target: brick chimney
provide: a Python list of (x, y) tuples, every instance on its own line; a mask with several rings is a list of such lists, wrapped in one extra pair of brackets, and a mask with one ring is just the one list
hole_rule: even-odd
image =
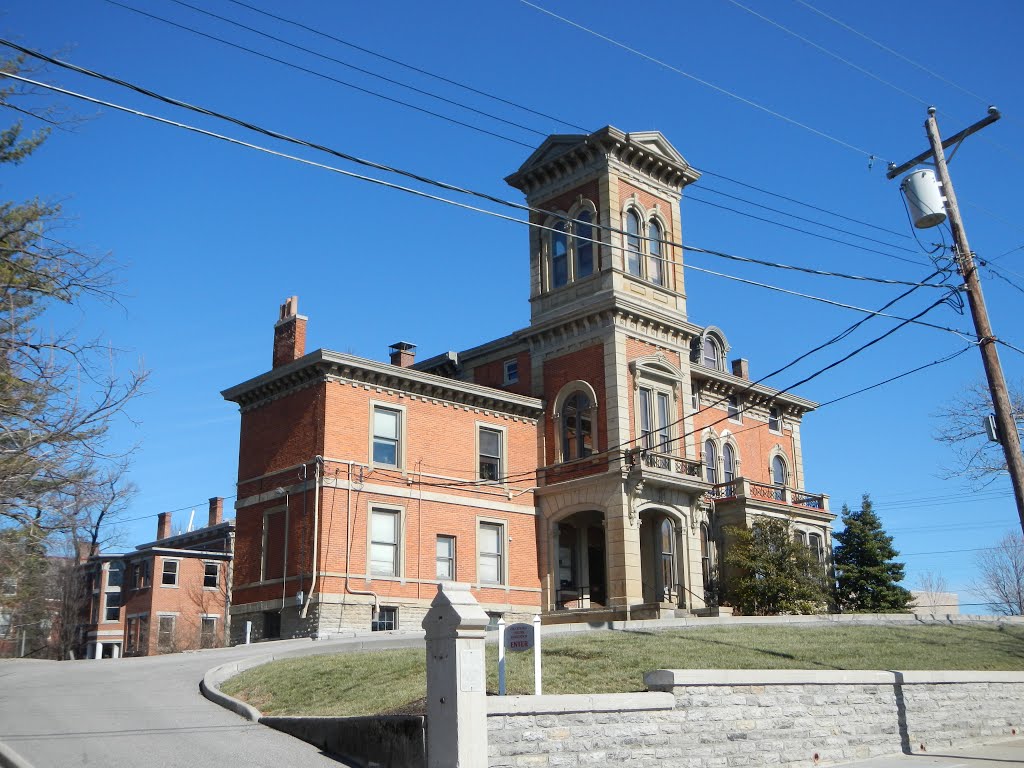
[(167, 538), (171, 535), (171, 512), (163, 512), (158, 515), (157, 536), (157, 540), (161, 540)]
[(749, 365), (749, 361), (744, 358), (738, 358), (731, 361), (732, 371), (733, 375), (746, 380), (750, 380)]
[(98, 547), (92, 546), (90, 542), (77, 542), (76, 547), (76, 564), (81, 564), (87, 561), (92, 556), (98, 553)]
[(404, 341), (400, 341), (390, 345), (390, 358), (391, 364), (404, 368), (411, 367), (415, 360), (415, 351), (416, 345)]
[(211, 527), (220, 524), (223, 520), (223, 497), (213, 497), (209, 499), (209, 514), (208, 525)]
[(273, 369), (285, 365), (305, 355), (306, 329), (307, 317), (297, 314), (298, 296), (291, 296), (281, 306), (279, 312), (279, 319), (275, 325), (274, 330)]

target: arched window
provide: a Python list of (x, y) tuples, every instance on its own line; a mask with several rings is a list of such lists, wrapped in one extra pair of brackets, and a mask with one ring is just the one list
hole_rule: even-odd
[(587, 395), (581, 391), (576, 391), (567, 398), (562, 407), (561, 427), (562, 431), (563, 461), (569, 461), (589, 456), (593, 453), (592, 434), (592, 405)]
[(788, 474), (785, 461), (780, 455), (776, 455), (772, 461), (772, 483), (778, 486), (787, 486)]
[(594, 251), (592, 219), (591, 211), (584, 210), (577, 215), (574, 227), (575, 235), (574, 241), (575, 257), (575, 275), (576, 279), (592, 275), (594, 266)]
[(704, 443), (704, 458), (706, 469), (706, 479), (708, 483), (714, 484), (718, 484), (717, 461), (717, 450), (714, 442), (709, 439)]
[(733, 481), (735, 477), (735, 451), (731, 444), (726, 443), (723, 448), (723, 468), (724, 482), (729, 483)]
[(652, 282), (658, 285), (664, 285), (665, 281), (665, 271), (662, 253), (663, 245), (661, 228), (657, 222), (652, 220), (649, 224), (648, 231), (649, 240), (648, 245), (648, 279)]
[(788, 478), (788, 473), (785, 461), (781, 455), (777, 455), (772, 459), (771, 468), (772, 482), (776, 487), (774, 494), (775, 499), (780, 501), (784, 500), (784, 488), (787, 484)]
[(721, 370), (721, 355), (720, 348), (716, 340), (711, 335), (705, 337), (703, 344), (702, 361), (704, 366), (717, 370)]
[(630, 275), (641, 276), (641, 251), (640, 228), (640, 219), (635, 211), (629, 210), (626, 214), (626, 270)]
[(568, 264), (568, 248), (567, 229), (565, 221), (559, 221), (554, 225), (554, 229), (551, 233), (551, 272), (552, 286), (556, 288), (566, 285), (569, 279)]
[(810, 533), (808, 536), (808, 546), (814, 556), (820, 564), (824, 565), (825, 561), (825, 555), (822, 537), (819, 533)]

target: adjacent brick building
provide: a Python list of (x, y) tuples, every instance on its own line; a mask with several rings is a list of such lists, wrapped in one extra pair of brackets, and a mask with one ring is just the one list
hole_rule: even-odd
[(416, 362), (414, 344), (395, 343), (389, 364), (324, 350), (305, 353), (306, 322), (294, 296), (283, 305), (275, 328), (272, 370), (222, 393), (241, 408), (233, 625), (238, 639), (243, 621), (251, 621), (256, 636), (328, 635), (344, 629), (417, 627), (440, 578), (469, 582), (483, 606), (494, 615), (542, 613), (546, 621), (657, 616), (710, 611), (716, 604), (724, 526), (749, 524), (754, 515), (787, 516), (798, 536), (825, 561), (832, 518), (826, 496), (805, 491), (800, 428), (814, 402), (752, 382), (746, 359), (728, 360), (729, 342), (720, 327), (692, 323), (687, 316), (679, 203), (683, 188), (700, 176), (659, 132), (624, 134), (611, 126), (590, 135), (551, 135), (507, 181), (526, 195), (532, 223), (529, 246), (531, 321), (528, 327), (477, 347)]
[(170, 512), (158, 515), (157, 540), (136, 546), (135, 551), (124, 554), (83, 554), (81, 569), (85, 585), (85, 618), (80, 630), (79, 655), (86, 658), (117, 658), (121, 656), (141, 656), (226, 645), (230, 634), (231, 571), (234, 547), (234, 521), (223, 521), (223, 498), (210, 499), (208, 526), (194, 530), (172, 534)]

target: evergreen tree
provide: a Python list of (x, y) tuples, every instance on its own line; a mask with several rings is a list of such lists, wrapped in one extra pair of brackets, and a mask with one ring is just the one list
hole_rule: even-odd
[(819, 612), (827, 608), (828, 596), (824, 569), (812, 552), (804, 545), (794, 540), (788, 520), (762, 517), (754, 521), (751, 529), (731, 527), (726, 529), (730, 539), (725, 556), (725, 564), (730, 569), (727, 598), (741, 613), (749, 615), (804, 614)]
[(894, 561), (899, 553), (892, 547), (892, 537), (886, 534), (867, 494), (863, 494), (860, 510), (851, 511), (845, 503), (842, 509), (843, 531), (835, 533), (833, 537), (837, 544), (834, 551), (834, 565), (836, 573), (836, 601), (842, 610), (860, 612), (898, 612), (907, 610), (912, 597), (909, 591), (897, 583), (904, 579), (904, 564)]

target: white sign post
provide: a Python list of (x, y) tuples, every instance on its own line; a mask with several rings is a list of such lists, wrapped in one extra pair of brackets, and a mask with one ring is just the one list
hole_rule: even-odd
[(498, 667), (499, 689), (499, 696), (506, 696), (506, 677), (505, 654), (505, 622), (503, 618), (499, 618), (497, 623), (498, 629)]
[(499, 620), (499, 695), (505, 695), (505, 651), (520, 652), (534, 650), (535, 694), (540, 696), (541, 690), (540, 676), (541, 672), (540, 649), (540, 620), (538, 614), (534, 619), (533, 625), (525, 623), (518, 623), (505, 627), (503, 620)]
[(535, 688), (535, 695), (542, 695), (542, 689), (541, 645), (541, 620), (539, 614), (535, 614), (533, 622), (533, 632), (535, 640), (534, 649), (534, 666)]

